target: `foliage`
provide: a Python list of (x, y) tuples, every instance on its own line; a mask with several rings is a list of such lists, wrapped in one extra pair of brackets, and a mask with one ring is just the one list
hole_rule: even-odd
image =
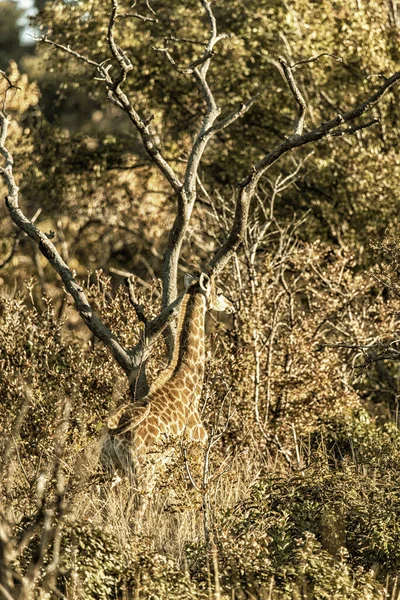
[[(382, 431), (362, 413), (350, 423), (337, 421), (327, 438), (320, 437), (318, 447), (310, 447), (307, 459), (297, 472), (290, 474), (267, 472), (252, 487), (248, 497), (226, 513), (222, 527), (221, 546), (228, 549), (228, 560), (233, 561), (235, 572), (247, 581), (267, 582), (273, 572), (275, 584), (292, 593), (297, 587), (312, 597), (349, 597), (384, 597), (373, 581), (371, 568), (383, 581), (387, 572), (398, 572), (398, 487), (396, 481), (396, 469), (399, 440), (398, 430), (391, 426)], [(352, 575), (347, 571), (350, 563), (358, 572), (356, 580), (360, 587), (352, 588)], [(351, 445), (347, 452), (343, 440)], [(335, 455), (341, 458), (334, 458), (330, 446), (335, 449)]]
[[(379, 1), (369, 2), (355, 10), (352, 4), (335, 4), (327, 0), (316, 5), (300, 1), (286, 5), (276, 1), (261, 8), (255, 2), (220, 4), (216, 8), (219, 30), (229, 36), (221, 42), (212, 67), (212, 89), (224, 114), (260, 89), (261, 99), (242, 120), (219, 136), (208, 151), (203, 169), (205, 179), (213, 191), (217, 185), (227, 198), (231, 188), (263, 151), (287, 135), (294, 112), (293, 102), (273, 62), (282, 53), (293, 63), (323, 54), (320, 59), (297, 67), (296, 79), (307, 100), (310, 123), (324, 122), (338, 111), (344, 111), (368, 94), (381, 75), (395, 71), (398, 58), (398, 31), (389, 25), (389, 3)], [(371, 235), (375, 235), (378, 214), (382, 226), (388, 226), (395, 213), (399, 161), (395, 145), (397, 122), (396, 93), (382, 103), (376, 111), (381, 124), (342, 141), (328, 140), (318, 145), (307, 169), (302, 172), (295, 192), (291, 191), (277, 207), (278, 214), (291, 219), (293, 214), (313, 209), (307, 232), (312, 238), (323, 236), (335, 243), (356, 237), (365, 244)], [(157, 5), (157, 23), (142, 2), (137, 8), (147, 19), (121, 18), (117, 24), (118, 39), (135, 67), (125, 85), (143, 111), (151, 110), (155, 117), (153, 125), (161, 145), (168, 154), (184, 157), (192, 136), (198, 127), (198, 116), (203, 110), (202, 101), (194, 81), (174, 71), (164, 54), (153, 49), (168, 46), (179, 65), (187, 65), (197, 54), (207, 32), (199, 3), (161, 3)], [(60, 43), (80, 38), (79, 52), (96, 60), (103, 60), (109, 56), (105, 34), (108, 22), (108, 11), (102, 2), (88, 0), (74, 4), (61, 2), (47, 3), (38, 18), (39, 24), (52, 23), (52, 36)], [(63, 72), (63, 86), (87, 86), (87, 69), (66, 55), (42, 46), (43, 60), (50, 61), (57, 73)], [(100, 82), (90, 82), (90, 90), (97, 102), (104, 103), (104, 90)], [(291, 160), (278, 165), (281, 172), (290, 173)], [(127, 5), (121, 3), (122, 10), (129, 14)]]
[[(206, 374), (206, 411), (210, 431), (226, 427), (224, 411), (232, 414), (219, 446), (214, 451), (216, 481), (220, 480), (218, 463), (229, 448), (240, 455), (223, 477), (212, 503), (218, 571), (213, 562), (209, 547), (198, 540), (200, 523), (191, 533), (186, 520), (202, 506), (181, 502), (173, 511), (154, 505), (145, 517), (149, 533), (138, 536), (132, 533), (123, 490), (114, 491), (92, 466), (88, 478), (76, 471), (83, 450), (95, 444), (101, 422), (122, 391), (115, 390), (116, 369), (101, 347), (74, 342), (64, 320), (57, 317), (50, 299), (43, 299), (45, 309), (28, 308), (23, 298), (2, 298), (0, 351), (4, 434), (8, 434), (24, 403), (26, 381), (30, 386), (28, 415), (21, 427), (18, 456), (2, 485), (20, 530), (28, 513), (35, 519), (36, 504), (32, 491), (39, 484), (42, 456), (52, 457), (61, 406), (69, 396), (73, 402), (63, 463), (66, 477), (68, 512), (63, 518), (58, 588), (81, 597), (118, 598), (139, 588), (140, 598), (159, 593), (164, 598), (205, 598), (217, 584), (229, 598), (233, 589), (238, 599), (249, 593), (258, 598), (290, 598), (302, 593), (317, 598), (384, 598), (382, 584), (398, 570), (398, 499), (397, 470), (400, 439), (395, 425), (378, 426), (360, 406), (362, 401), (340, 356), (330, 349), (315, 352), (308, 345), (306, 332), (321, 332), (314, 345), (342, 336), (347, 327), (359, 336), (372, 315), (384, 307), (382, 298), (374, 292), (373, 279), (367, 285), (352, 277), (353, 262), (324, 247), (297, 245), (284, 263), (291, 276), (284, 282), (274, 274), (280, 261), (256, 277), (256, 293), (250, 299), (243, 296), (240, 320), (233, 328), (221, 323), (213, 336), (218, 342)], [(254, 410), (254, 330), (266, 336), (274, 320), (287, 324), (274, 334), (270, 418), (261, 429)], [(130, 309), (123, 290), (112, 300), (108, 281), (100, 275), (87, 292), (113, 328), (126, 334)], [(264, 435), (276, 435), (291, 464), (272, 457), (276, 451)], [(159, 494), (168, 498), (168, 489), (182, 487), (179, 472), (170, 475)], [(260, 299), (277, 298), (280, 285), (287, 296), (278, 318), (274, 317), (276, 302), (266, 303)], [(264, 418), (266, 371), (261, 371), (259, 412)], [(289, 395), (278, 411), (276, 407), (285, 377)], [(358, 305), (363, 307), (364, 319), (354, 320)], [(161, 523), (172, 539), (156, 533)], [(280, 368), (292, 360), (293, 375)], [(182, 539), (177, 541), (173, 532), (179, 522)], [(297, 294), (290, 319), (290, 293)], [(301, 288), (294, 287), (301, 263)], [(106, 496), (97, 497), (102, 486), (109, 490)], [(306, 288), (309, 306), (301, 295)], [(328, 351), (326, 363), (319, 356)], [(260, 361), (266, 360), (261, 347)], [(166, 538), (171, 549), (165, 552)], [(227, 390), (233, 395), (229, 405)]]

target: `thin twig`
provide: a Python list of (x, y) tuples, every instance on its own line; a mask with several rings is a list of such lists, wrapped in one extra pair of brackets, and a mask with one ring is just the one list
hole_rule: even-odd
[(38, 42), (42, 42), (63, 51), (64, 52), (73, 56), (82, 62), (95, 67), (97, 69), (102, 70), (102, 65), (99, 63), (89, 58), (74, 50), (68, 45), (60, 44), (50, 39), (46, 36), (39, 37), (35, 36), (34, 39)]
[(359, 131), (370, 127), (380, 122), (380, 118), (374, 118), (364, 123), (358, 124), (353, 125), (345, 129), (341, 129), (331, 132), (330, 136), (334, 137), (338, 137), (346, 135), (350, 135), (354, 134)]
[(306, 103), (303, 96), (300, 91), (294, 79), (291, 67), (289, 67), (286, 61), (283, 57), (279, 57), (279, 62), (282, 67), (283, 71), (291, 92), (295, 100), (298, 105), (298, 113), (293, 135), (301, 135), (303, 131), (304, 125), (305, 114), (307, 107)]
[(304, 59), (297, 61), (291, 65), (289, 65), (289, 68), (292, 69), (300, 65), (305, 64), (306, 64), (317, 61), (320, 57), (327, 56), (332, 58), (338, 62), (343, 62), (343, 59), (332, 54), (327, 52), (323, 52), (319, 54), (312, 57), (308, 59)]
[(116, 18), (124, 19), (131, 18), (135, 18), (144, 22), (149, 22), (158, 23), (158, 19), (153, 17), (142, 15), (138, 13), (121, 13), (116, 15)]
[(135, 311), (139, 322), (142, 322), (146, 327), (147, 323), (147, 319), (145, 315), (143, 306), (137, 302), (134, 287), (134, 276), (130, 276), (129, 278), (125, 279), (125, 284), (127, 288), (129, 300)]

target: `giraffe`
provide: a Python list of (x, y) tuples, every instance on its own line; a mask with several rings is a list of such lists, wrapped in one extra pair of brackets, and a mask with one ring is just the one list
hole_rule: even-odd
[(174, 351), (169, 365), (160, 375), (151, 387), (146, 397), (138, 404), (124, 404), (108, 419), (102, 442), (102, 460), (107, 463), (111, 463), (129, 476), (137, 492), (141, 495), (142, 515), (147, 502), (142, 500), (144, 496), (149, 497), (160, 475), (176, 451), (179, 441), (197, 442), (203, 445), (207, 443), (208, 436), (200, 418), (199, 405), (204, 374), (205, 356), (204, 330), (206, 309), (233, 312), (233, 304), (221, 294), (216, 294), (210, 279), (204, 272), (197, 279), (190, 275), (185, 277), (185, 291), (181, 304), (176, 332)]

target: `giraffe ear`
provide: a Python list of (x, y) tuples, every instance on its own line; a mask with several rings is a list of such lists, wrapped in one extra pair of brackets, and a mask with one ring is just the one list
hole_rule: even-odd
[(211, 310), (220, 311), (224, 311), (228, 313), (235, 313), (235, 308), (232, 302), (225, 297), (222, 293), (218, 293), (212, 298), (210, 302), (210, 306)]
[(202, 272), (200, 275), (199, 280), (199, 284), (200, 288), (203, 292), (207, 292), (209, 288), (210, 284), (210, 279), (208, 275), (206, 273)]
[(196, 277), (195, 277), (189, 273), (185, 273), (184, 276), (184, 286), (186, 291), (190, 286), (190, 285), (196, 281), (197, 281)]

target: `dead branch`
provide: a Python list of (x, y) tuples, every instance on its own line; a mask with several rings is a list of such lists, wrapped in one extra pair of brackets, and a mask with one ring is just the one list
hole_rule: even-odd
[(12, 83), (10, 79), (4, 71), (0, 70), (0, 76), (4, 79), (5, 79), (8, 85), (8, 86), (4, 94), (3, 104), (1, 110), (5, 112), (6, 110), (7, 101), (9, 92), (13, 89), (18, 90), (20, 90), (20, 87)]
[(145, 315), (143, 305), (139, 304), (137, 301), (134, 286), (134, 276), (131, 276), (125, 280), (125, 284), (127, 288), (129, 300), (135, 311), (139, 322), (142, 322), (146, 327), (147, 323), (147, 319)]
[(42, 42), (52, 46), (72, 56), (78, 60), (95, 68), (99, 76), (98, 79), (105, 82), (108, 90), (108, 98), (121, 109), (126, 112), (129, 118), (139, 133), (142, 139), (144, 147), (148, 153), (153, 163), (158, 167), (176, 193), (181, 189), (182, 184), (172, 168), (163, 157), (148, 127), (149, 123), (141, 118), (121, 89), (121, 85), (125, 79), (127, 74), (131, 69), (130, 60), (117, 48), (114, 38), (114, 29), (118, 14), (118, 4), (114, 1), (108, 29), (108, 42), (114, 57), (120, 68), (120, 72), (115, 80), (111, 77), (109, 59), (100, 63), (89, 58), (74, 50), (68, 44), (67, 46), (54, 41), (45, 36), (36, 38), (37, 42)]
[(345, 129), (339, 129), (329, 134), (333, 137), (338, 137), (346, 135), (350, 135), (354, 134), (359, 131), (370, 127), (380, 122), (380, 119), (374, 118), (364, 123), (356, 124), (349, 127)]
[[(372, 108), (400, 79), (400, 70), (389, 78), (371, 95), (363, 102), (354, 108), (323, 123), (309, 131), (301, 134), (295, 133), (299, 125), (300, 112), (297, 119), (294, 133), (288, 137), (260, 160), (257, 164), (252, 167), (248, 175), (238, 183), (239, 191), (234, 218), (229, 236), (221, 248), (220, 247), (208, 265), (207, 269), (210, 274), (221, 271), (236, 251), (243, 239), (245, 234), (250, 203), (260, 179), (267, 171), (273, 165), (283, 156), (296, 148), (301, 147), (320, 140), (335, 133), (339, 135), (344, 135), (354, 133), (354, 126), (348, 131), (339, 129), (341, 125), (356, 120)], [(364, 128), (368, 124), (364, 124), (356, 128)], [(376, 123), (374, 119), (370, 124)]]
[[(13, 222), (37, 244), (40, 250), (61, 278), (67, 291), (72, 297), (79, 313), (92, 333), (109, 348), (114, 358), (128, 375), (132, 370), (132, 360), (126, 350), (112, 333), (94, 312), (82, 288), (76, 280), (72, 271), (63, 260), (54, 245), (43, 232), (36, 227), (24, 214), (18, 205), (18, 189), (16, 185), (9, 164), (7, 168), (0, 167), (0, 172), (8, 186), (8, 195), (6, 199), (6, 204)], [(0, 115), (0, 126), (4, 132), (4, 115)], [(4, 146), (0, 146), (0, 151), (3, 155)]]
[(327, 56), (334, 59), (335, 61), (339, 62), (343, 62), (343, 59), (332, 54), (327, 52), (323, 52), (319, 54), (314, 56), (313, 56), (308, 59), (304, 59), (297, 61), (288, 67), (292, 69), (300, 65), (307, 64), (318, 61), (321, 57)]
[[(0, 263), (0, 269), (4, 268), (8, 264), (10, 263), (13, 258), (24, 231), (18, 230), (13, 234), (13, 241), (9, 252), (5, 259)], [(34, 224), (40, 214), (42, 210), (40, 207), (30, 221)]]
[(291, 92), (298, 106), (298, 114), (295, 125), (293, 135), (301, 135), (303, 131), (305, 115), (307, 107), (304, 98), (301, 93), (296, 83), (291, 69), (284, 58), (280, 56), (279, 62), (282, 67), (283, 71)]

